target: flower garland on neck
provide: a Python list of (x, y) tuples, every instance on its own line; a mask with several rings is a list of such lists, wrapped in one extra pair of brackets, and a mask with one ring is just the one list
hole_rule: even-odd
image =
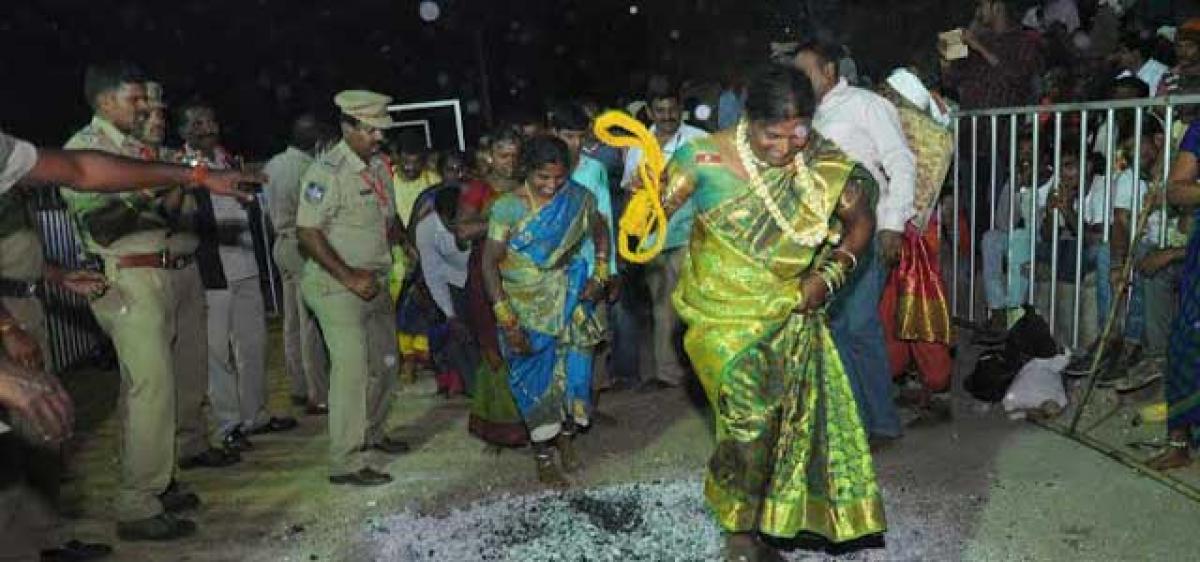
[[(816, 247), (830, 237), (830, 231), (826, 222), (818, 221), (802, 233), (797, 231), (787, 219), (766, 186), (759, 172), (760, 168), (768, 168), (769, 164), (764, 163), (753, 153), (748, 140), (749, 131), (747, 119), (741, 119), (738, 124), (735, 133), (735, 145), (742, 165), (749, 177), (751, 190), (765, 205), (773, 220), (789, 239), (801, 246)], [(813, 210), (820, 212), (825, 205), (818, 191), (812, 170), (805, 163), (803, 151), (796, 153), (792, 163), (799, 193)]]

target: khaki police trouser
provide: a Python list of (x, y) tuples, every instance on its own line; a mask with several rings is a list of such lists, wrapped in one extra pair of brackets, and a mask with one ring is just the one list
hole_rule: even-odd
[(658, 380), (674, 386), (680, 385), (688, 372), (681, 356), (681, 342), (682, 323), (672, 304), (672, 293), (677, 283), (686, 247), (681, 247), (664, 251), (645, 267), (645, 276), (651, 297), (652, 313), (652, 338), (642, 338), (642, 347), (640, 352), (641, 376), (643, 381)]
[(178, 454), (182, 459), (204, 453), (210, 446), (207, 437), (207, 424), (202, 407), (208, 390), (207, 348), (208, 337), (206, 325), (207, 317), (203, 283), (197, 266), (194, 262), (187, 267), (169, 272), (174, 293), (175, 333), (172, 348), (172, 353), (176, 385), (177, 408), (176, 413)]
[(236, 429), (249, 432), (267, 423), (269, 419), (266, 408), (268, 396), (268, 383), (266, 375), (266, 328), (265, 311), (259, 278), (255, 277), (229, 281), (227, 289), (205, 291), (208, 307), (208, 363), (210, 404), (218, 438), (223, 438)]
[(328, 400), (329, 383), (328, 360), (322, 335), (315, 318), (305, 302), (300, 286), (300, 275), (284, 273), (282, 281), (283, 291), (283, 337), (285, 368), (290, 378), (292, 396), (304, 396), (310, 404), (326, 404)]
[(330, 465), (331, 475), (351, 473), (369, 467), (371, 458), (361, 450), (364, 446), (380, 443), (386, 436), (386, 426), (398, 365), (394, 321), (394, 304), (381, 280), (379, 293), (370, 301), (364, 301), (321, 272), (310, 271), (304, 275), (301, 286), (306, 301), (315, 313), (328, 344), (331, 362), (329, 400)]
[[(23, 229), (0, 239), (0, 252), (3, 252), (3, 260), (11, 269), (7, 271), (0, 270), (0, 276), (15, 279), (32, 279), (41, 277), (44, 266), (40, 237), (33, 229)], [(49, 346), (49, 336), (43, 306), (38, 298), (24, 298), (2, 297), (0, 301), (23, 328), (39, 344), (46, 371), (53, 370), (52, 352)]]
[(121, 376), (121, 432), (120, 449), (121, 469), (115, 506), (117, 518), (123, 522), (156, 516), (163, 511), (158, 497), (170, 483), (175, 463), (176, 399), (171, 349), (175, 334), (174, 297), (169, 274), (166, 270), (151, 268), (117, 268), (114, 259), (105, 262), (109, 288), (103, 297), (92, 302), (91, 308), (100, 326), (111, 338), (117, 353)]

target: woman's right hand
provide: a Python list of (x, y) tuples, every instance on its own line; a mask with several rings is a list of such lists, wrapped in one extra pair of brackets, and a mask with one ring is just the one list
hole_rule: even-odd
[(828, 293), (828, 287), (820, 276), (814, 273), (806, 276), (801, 282), (801, 288), (803, 297), (803, 301), (798, 308), (798, 312), (805, 313), (811, 312), (824, 306), (827, 300), (830, 296)]
[(350, 273), (342, 282), (346, 288), (363, 300), (368, 301), (372, 300), (377, 294), (380, 288), (374, 274), (368, 270), (352, 269)]

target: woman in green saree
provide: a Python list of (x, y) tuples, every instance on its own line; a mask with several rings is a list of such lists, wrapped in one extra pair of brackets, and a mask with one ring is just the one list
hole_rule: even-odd
[(882, 501), (866, 439), (843, 367), (830, 335), (823, 305), (854, 268), (875, 231), (871, 200), (875, 190), (871, 177), (831, 143), (809, 130), (815, 99), (808, 79), (791, 69), (775, 68), (762, 72), (749, 88), (744, 119), (735, 127), (680, 148), (670, 163), (664, 206), (669, 214), (690, 198), (699, 210), (673, 303), (688, 326), (684, 344), (716, 415), (717, 446), (709, 464), (704, 491), (710, 506), (728, 536), (726, 551), (729, 560), (778, 560), (780, 556), (761, 536), (790, 539), (807, 532), (841, 543), (885, 531)]

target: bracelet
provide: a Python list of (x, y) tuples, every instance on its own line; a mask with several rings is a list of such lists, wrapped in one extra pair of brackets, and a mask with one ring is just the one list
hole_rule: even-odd
[(831, 295), (844, 285), (846, 280), (846, 274), (845, 267), (839, 262), (835, 260), (830, 260), (822, 264), (817, 273), (817, 274), (825, 283)]
[(841, 247), (837, 247), (831, 252), (831, 256), (833, 254), (841, 253), (848, 257), (851, 261), (851, 265), (847, 271), (852, 272), (856, 270), (858, 266), (857, 258), (855, 255)]
[(830, 280), (823, 275), (819, 275), (819, 276), (827, 287), (827, 291), (826, 300), (834, 294), (835, 290)]
[(516, 327), (519, 323), (516, 315), (510, 304), (507, 300), (500, 300), (493, 304), (493, 311), (499, 326), (506, 327)]
[(209, 168), (202, 162), (198, 162), (193, 165), (190, 177), (192, 185), (200, 186), (206, 182), (209, 175)]

